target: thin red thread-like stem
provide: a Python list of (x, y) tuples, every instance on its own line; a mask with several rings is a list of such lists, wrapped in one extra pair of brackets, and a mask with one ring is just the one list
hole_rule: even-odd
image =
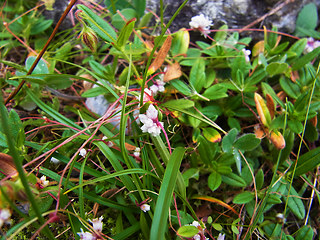
[[(52, 33), (47, 41), (45, 45), (37, 57), (33, 64), (29, 70), (26, 75), (30, 75), (33, 71), (37, 65), (41, 58), (44, 54), (57, 32), (59, 27), (77, 0), (71, 0), (68, 6), (65, 10), (58, 22)], [(18, 86), (9, 96), (5, 101), (5, 105), (19, 92), (25, 83), (25, 80), (22, 80)]]

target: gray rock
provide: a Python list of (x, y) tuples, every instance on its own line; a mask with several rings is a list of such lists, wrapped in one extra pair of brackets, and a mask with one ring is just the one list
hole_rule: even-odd
[[(240, 29), (250, 24), (279, 6), (284, 6), (269, 16), (268, 16), (261, 22), (256, 24), (251, 28), (259, 28), (264, 25), (268, 28), (275, 26), (282, 32), (293, 33), (295, 29), (295, 23), (297, 15), (304, 5), (313, 1), (320, 8), (320, 0), (293, 0), (289, 1), (269, 0), (189, 0), (188, 2), (174, 21), (170, 28), (171, 31), (176, 31), (181, 28), (189, 28), (189, 22), (192, 16), (203, 14), (215, 23), (212, 29), (216, 29), (226, 23), (230, 29)], [(164, 15), (165, 22), (168, 22), (178, 8), (183, 2), (183, 0), (165, 0), (164, 3), (165, 8)], [(159, 13), (159, 0), (147, 0), (147, 7), (155, 12)]]

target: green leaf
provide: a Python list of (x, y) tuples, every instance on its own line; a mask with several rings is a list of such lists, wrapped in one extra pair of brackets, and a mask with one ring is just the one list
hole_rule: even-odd
[(91, 68), (95, 73), (96, 74), (100, 77), (104, 79), (109, 80), (113, 79), (113, 74), (111, 66), (109, 65), (104, 66), (96, 61), (90, 59), (89, 64)]
[(194, 102), (190, 100), (186, 99), (179, 99), (175, 100), (171, 100), (166, 102), (160, 105), (163, 107), (171, 108), (175, 106), (179, 106), (180, 109), (186, 109), (194, 107)]
[(121, 10), (119, 15), (118, 13), (112, 16), (112, 20), (111, 22), (114, 27), (120, 30), (120, 29), (124, 27), (126, 23), (123, 19), (122, 16), (123, 16), (128, 20), (129, 20), (136, 17), (137, 15), (136, 11), (134, 9), (130, 8), (126, 8), (126, 9)]
[(192, 67), (190, 73), (190, 79), (189, 79), (191, 86), (193, 86), (195, 90), (199, 93), (202, 89), (205, 84), (205, 77), (206, 79), (205, 70), (205, 60), (202, 58), (198, 58), (197, 60)]
[(208, 185), (211, 190), (211, 191), (215, 191), (221, 184), (222, 179), (220, 174), (214, 171), (214, 172), (211, 173), (208, 178)]
[(305, 55), (300, 58), (299, 58), (293, 63), (292, 68), (293, 71), (297, 70), (303, 67), (308, 63), (310, 62), (315, 58), (319, 56), (320, 51), (320, 47), (318, 47), (311, 52)]
[(192, 177), (193, 178), (197, 180), (199, 179), (199, 169), (193, 168), (189, 168), (189, 169), (185, 171), (182, 175), (185, 182), (186, 187), (188, 187), (189, 183), (189, 181)]
[(286, 63), (271, 62), (266, 68), (266, 70), (270, 77), (272, 77), (278, 74), (288, 74), (290, 70), (289, 67), (290, 66)]
[(254, 193), (246, 191), (243, 192), (235, 196), (233, 200), (233, 203), (238, 204), (245, 204), (249, 202), (254, 199)]
[[(320, 163), (320, 147), (318, 147), (306, 153), (299, 157), (295, 173), (295, 177), (298, 177), (316, 168)], [(293, 165), (291, 168), (291, 171), (293, 171)]]
[(300, 121), (296, 120), (290, 120), (288, 121), (288, 125), (290, 129), (290, 131), (291, 129), (294, 133), (299, 134), (303, 131), (303, 125)]
[(120, 32), (117, 42), (118, 47), (123, 47), (127, 42), (132, 33), (134, 26), (136, 21), (134, 19), (132, 20), (124, 26)]
[(254, 149), (259, 146), (259, 145), (261, 141), (259, 138), (256, 138), (255, 134), (246, 134), (242, 136), (235, 141), (234, 147), (239, 149), (242, 151), (250, 151)]
[(56, 89), (65, 89), (71, 86), (73, 82), (70, 78), (60, 74), (51, 74), (43, 78), (46, 82), (47, 86)]
[(159, 195), (156, 202), (155, 210), (150, 232), (150, 239), (159, 240), (165, 239), (165, 233), (167, 228), (163, 227), (167, 225), (169, 210), (171, 204), (172, 196), (174, 190), (182, 159), (185, 153), (185, 149), (181, 147), (177, 147), (173, 152), (170, 158), (166, 168), (162, 183), (160, 189)]
[(259, 169), (257, 173), (256, 174), (255, 178), (256, 186), (257, 190), (259, 190), (263, 187), (264, 181), (264, 174), (262, 169)]
[[(298, 15), (296, 22), (296, 27), (299, 27), (305, 29), (312, 29), (312, 30), (316, 28), (318, 19), (317, 10), (317, 6), (313, 3), (309, 3), (304, 6)], [(299, 35), (299, 32), (296, 33)]]
[(203, 94), (203, 96), (211, 100), (214, 100), (223, 98), (228, 97), (227, 91), (228, 89), (226, 88), (224, 84), (220, 83), (221, 84), (216, 84), (208, 88)]
[(95, 97), (99, 95), (102, 95), (106, 93), (106, 90), (103, 88), (99, 87), (95, 87), (90, 89), (89, 89), (82, 94), (81, 96), (87, 98), (91, 97)]
[[(303, 202), (298, 194), (292, 185), (290, 192), (290, 196), (288, 199), (288, 206), (294, 215), (300, 219), (303, 219), (305, 216), (305, 208)], [(286, 184), (286, 192), (290, 191), (289, 190), (289, 184)]]
[(177, 234), (182, 237), (192, 238), (195, 235), (199, 232), (199, 229), (197, 227), (190, 225), (185, 225), (187, 226), (183, 226), (178, 229)]
[(310, 226), (305, 225), (300, 228), (299, 229), (296, 233), (296, 235), (295, 239), (298, 240), (313, 239), (314, 233), (312, 228), (310, 227), (312, 226)]
[(246, 187), (247, 184), (246, 183), (244, 179), (237, 175), (233, 173), (229, 173), (231, 174), (223, 175), (222, 176), (222, 181), (227, 184), (235, 187)]
[(222, 150), (225, 152), (231, 152), (233, 145), (237, 135), (238, 135), (238, 130), (234, 128), (230, 130), (227, 135), (224, 136), (222, 140)]
[[(292, 82), (291, 81), (290, 79), (286, 78), (281, 78), (280, 80), (280, 84), (283, 90), (292, 98), (297, 99), (301, 93), (298, 85)], [(320, 48), (319, 49), (320, 51)]]
[(117, 35), (113, 28), (111, 27), (109, 23), (104, 20), (95, 13), (89, 8), (83, 5), (79, 4), (76, 6), (81, 10), (87, 15), (87, 19), (86, 20), (89, 24), (92, 29), (104, 40), (108, 42), (115, 42), (117, 38)]
[(176, 79), (171, 81), (170, 80), (170, 84), (176, 89), (183, 94), (187, 96), (190, 96), (192, 92), (191, 88), (185, 83), (183, 81)]
[(264, 95), (269, 94), (272, 98), (272, 99), (276, 101), (276, 103), (280, 105), (283, 108), (285, 108), (285, 105), (284, 104), (279, 98), (276, 94), (272, 87), (268, 84), (264, 82), (262, 82), (261, 85)]
[(54, 20), (48, 19), (50, 20), (42, 20), (44, 19), (37, 21), (37, 23), (33, 25), (32, 26), (30, 31), (30, 35), (35, 35), (41, 33), (46, 30), (52, 25), (53, 21)]
[(137, 14), (140, 19), (143, 15), (144, 17), (146, 6), (146, 0), (133, 0), (133, 4), (137, 13)]
[[(300, 57), (300, 56), (303, 52), (308, 41), (306, 38), (302, 38), (304, 39), (301, 39), (297, 41), (289, 48), (287, 52), (289, 53), (291, 52), (295, 54), (295, 57)], [(295, 60), (297, 59), (295, 58), (294, 58)]]
[[(35, 68), (32, 73), (33, 74), (48, 74), (49, 72), (47, 64), (45, 63), (43, 59), (40, 59), (40, 60)], [(25, 64), (27, 71), (29, 71), (29, 70), (33, 64), (35, 62), (36, 58), (35, 56), (31, 56), (27, 58)]]

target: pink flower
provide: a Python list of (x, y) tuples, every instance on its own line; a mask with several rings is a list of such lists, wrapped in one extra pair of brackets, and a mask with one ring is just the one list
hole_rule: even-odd
[(92, 223), (93, 227), (93, 229), (98, 232), (102, 232), (103, 225), (102, 220), (103, 220), (103, 216), (99, 217), (101, 218), (96, 218), (92, 220), (88, 220)]
[(305, 46), (304, 53), (306, 54), (312, 51), (316, 48), (320, 46), (320, 41), (316, 41), (311, 37), (306, 40), (308, 40), (307, 43), (306, 48)]
[(142, 123), (144, 124), (141, 128), (142, 132), (147, 132), (151, 134), (153, 136), (158, 136), (160, 133), (163, 126), (163, 122), (159, 122), (158, 117), (158, 110), (152, 105), (151, 104), (146, 112), (146, 114), (139, 114), (139, 118)]
[(150, 89), (152, 92), (153, 96), (157, 95), (158, 92), (163, 92), (165, 91), (164, 84), (165, 86), (165, 82), (163, 80), (157, 79), (154, 85), (151, 86)]
[(96, 236), (95, 237), (92, 233), (88, 232), (84, 232), (82, 228), (80, 229), (81, 231), (80, 233), (76, 233), (79, 235), (80, 239), (85, 240), (95, 240), (97, 239)]
[[(153, 96), (152, 91), (150, 89), (146, 88), (144, 89), (143, 102), (143, 103), (152, 102), (154, 100), (152, 96)], [(137, 96), (136, 97), (136, 98), (139, 102), (140, 100), (140, 95), (139, 95)]]

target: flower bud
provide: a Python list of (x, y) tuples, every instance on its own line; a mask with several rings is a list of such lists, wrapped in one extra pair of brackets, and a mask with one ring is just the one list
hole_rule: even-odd
[(270, 125), (271, 121), (271, 116), (266, 104), (263, 98), (257, 93), (255, 93), (254, 98), (256, 106), (257, 111), (261, 121), (264, 126), (268, 127)]
[(95, 52), (97, 48), (98, 40), (98, 39), (95, 32), (90, 28), (85, 25), (81, 33), (80, 34), (81, 39), (84, 44), (88, 47), (89, 47), (92, 52)]
[(283, 149), (285, 146), (286, 145), (285, 140), (281, 133), (275, 130), (273, 131), (271, 131), (270, 135), (270, 139), (271, 141), (277, 149)]

